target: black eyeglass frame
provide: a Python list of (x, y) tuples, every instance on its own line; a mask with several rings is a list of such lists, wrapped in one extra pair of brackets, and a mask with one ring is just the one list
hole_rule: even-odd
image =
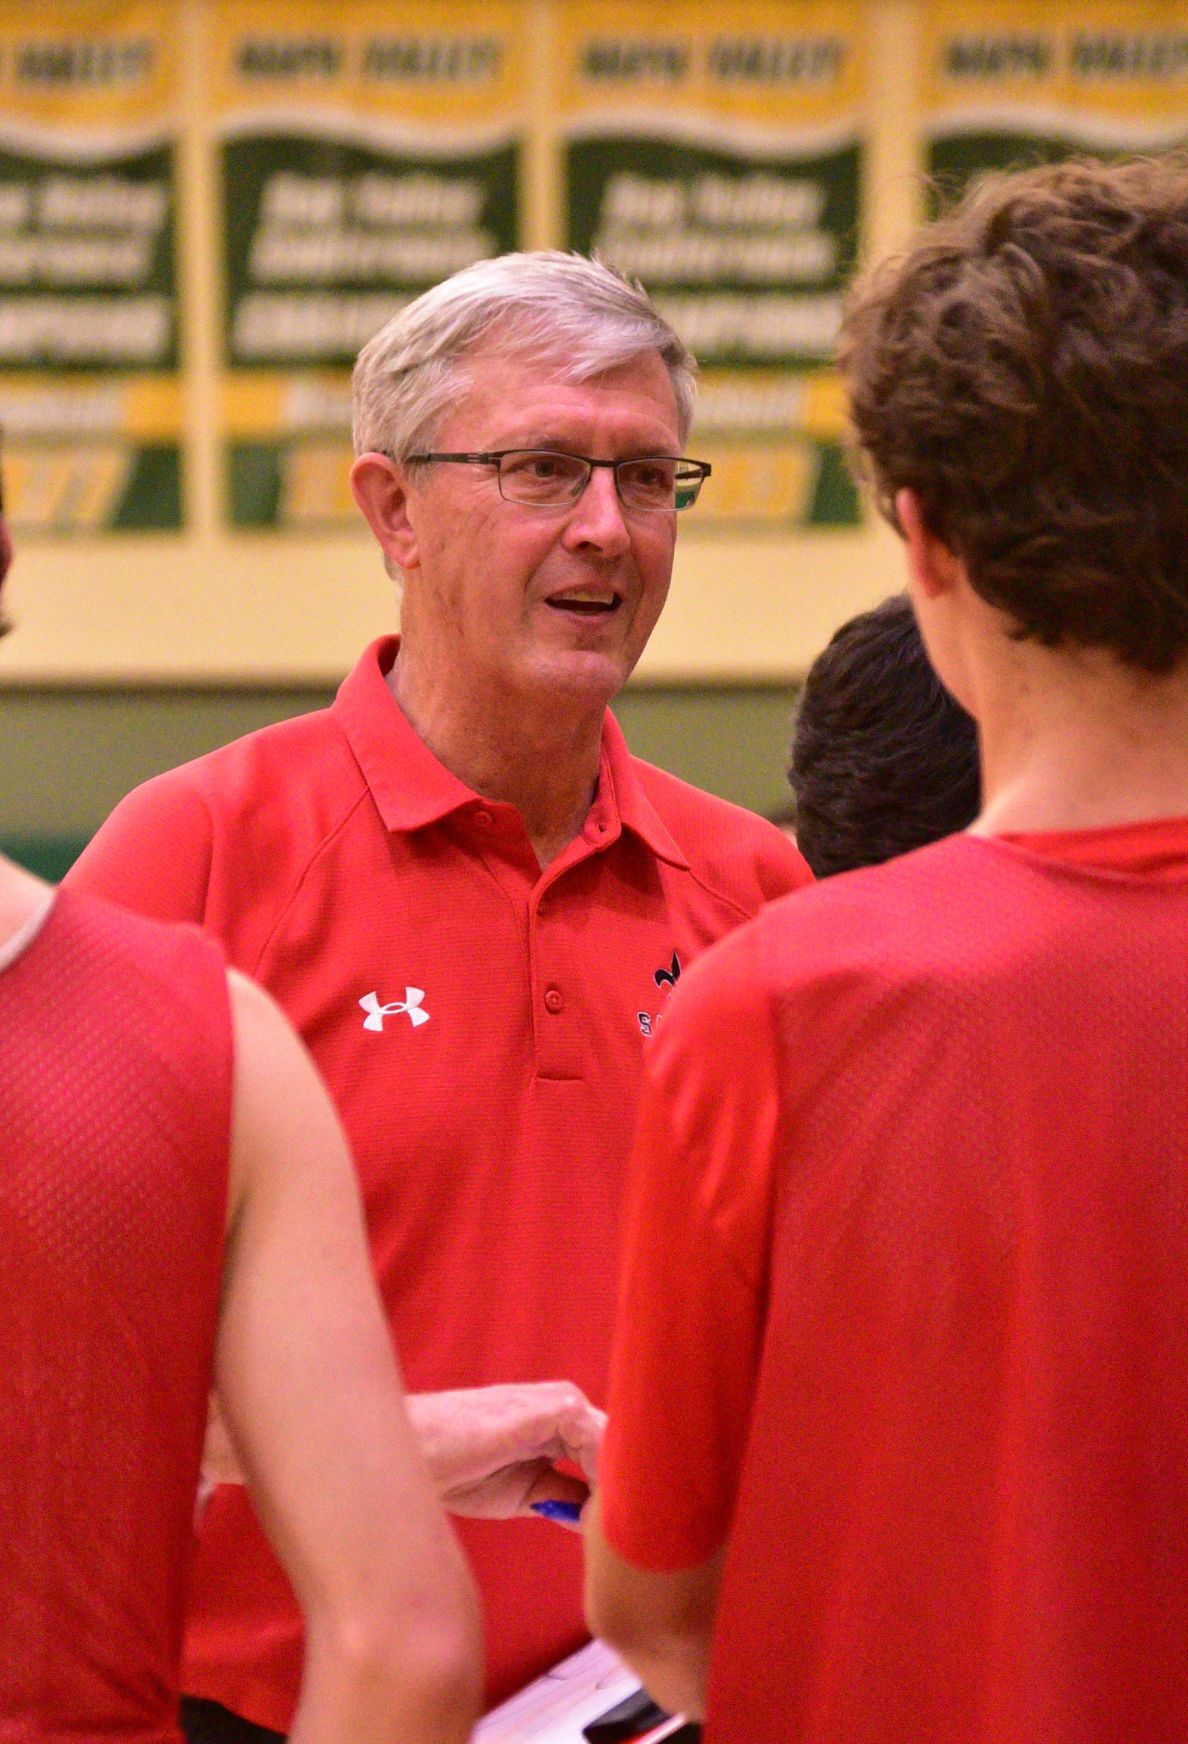
[[(625, 508), (633, 508), (624, 500), (618, 468), (660, 460), (671, 462), (676, 466), (697, 469), (693, 477), (674, 478), (674, 513), (694, 505), (704, 481), (712, 475), (712, 464), (683, 457), (664, 455), (629, 456), (619, 460), (599, 460), (565, 451), (540, 448), (514, 448), (509, 450), (488, 452), (425, 452), (408, 456), (405, 464), (446, 463), (495, 466), (501, 498), (518, 506), (546, 510), (562, 507), (563, 503), (533, 503), (507, 496), (503, 488), (502, 461), (512, 455), (540, 454), (571, 461), (580, 461), (587, 469), (586, 476), (568, 500), (571, 504), (579, 501), (589, 483), (594, 468), (608, 468), (614, 471), (616, 494)], [(636, 512), (662, 512), (670, 505), (659, 505), (654, 509), (637, 508)], [(681, 501), (681, 483), (693, 492), (686, 501)]]

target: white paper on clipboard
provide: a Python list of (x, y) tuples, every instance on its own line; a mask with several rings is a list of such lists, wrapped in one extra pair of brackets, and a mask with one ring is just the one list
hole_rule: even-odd
[[(595, 1641), (561, 1662), (484, 1717), (473, 1734), (474, 1744), (584, 1744), (582, 1728), (639, 1689), (639, 1680), (604, 1643)], [(639, 1744), (657, 1744), (685, 1722), (674, 1716), (639, 1739)]]

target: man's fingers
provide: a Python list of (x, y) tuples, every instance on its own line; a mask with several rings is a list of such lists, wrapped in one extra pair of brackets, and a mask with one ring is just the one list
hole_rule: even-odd
[[(588, 1486), (581, 1481), (549, 1467), (539, 1472), (525, 1494), (522, 1512), (530, 1512), (540, 1503), (565, 1503), (581, 1509), (589, 1499), (590, 1491)], [(569, 1530), (580, 1531), (580, 1520), (571, 1521), (551, 1514), (550, 1517)]]
[(576, 1463), (592, 1486), (596, 1482), (598, 1457), (607, 1422), (607, 1415), (583, 1400), (584, 1409), (579, 1423), (565, 1432), (563, 1443), (565, 1457)]
[(566, 1382), (538, 1384), (538, 1396), (541, 1407), (540, 1427), (547, 1440), (539, 1449), (553, 1459), (566, 1459), (579, 1466), (591, 1485), (595, 1482), (598, 1456), (607, 1421), (606, 1414), (591, 1404), (574, 1384)]
[(411, 1396), (407, 1405), (440, 1494), (448, 1507), (465, 1497), (467, 1513), (479, 1502), (479, 1491), (486, 1490), (492, 1512), (517, 1513), (515, 1502), (499, 1510), (496, 1498), (504, 1494), (509, 1471), (539, 1463), (570, 1460), (592, 1485), (606, 1419), (570, 1381), (505, 1384)]

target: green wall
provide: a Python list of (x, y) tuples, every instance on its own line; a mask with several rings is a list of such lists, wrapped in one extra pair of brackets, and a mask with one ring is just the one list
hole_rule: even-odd
[[(148, 777), (268, 723), (326, 704), (331, 693), (304, 689), (79, 690), (21, 687), (0, 694), (0, 765), (3, 769), (0, 846), (49, 876), (59, 876), (122, 795)], [(794, 690), (780, 685), (691, 688), (640, 686), (627, 690), (615, 710), (636, 753), (711, 791), (762, 812), (781, 807), (787, 796), (783, 772)]]

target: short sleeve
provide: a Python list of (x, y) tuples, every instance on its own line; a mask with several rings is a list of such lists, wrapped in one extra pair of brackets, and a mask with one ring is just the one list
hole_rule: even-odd
[(626, 1235), (609, 1402), (610, 1422), (601, 1471), (603, 1528), (615, 1551), (634, 1566), (661, 1572), (695, 1566), (717, 1550), (728, 1532), (747, 1435), (763, 1330), (772, 1189), (780, 1123), (776, 1047), (770, 1000), (762, 970), (762, 921), (745, 927), (701, 958), (683, 981), (646, 1059), (644, 1090), (633, 1151)]
[(211, 818), (202, 797), (172, 772), (138, 787), (117, 806), (67, 875), (66, 885), (152, 919), (204, 922), (212, 845)]

